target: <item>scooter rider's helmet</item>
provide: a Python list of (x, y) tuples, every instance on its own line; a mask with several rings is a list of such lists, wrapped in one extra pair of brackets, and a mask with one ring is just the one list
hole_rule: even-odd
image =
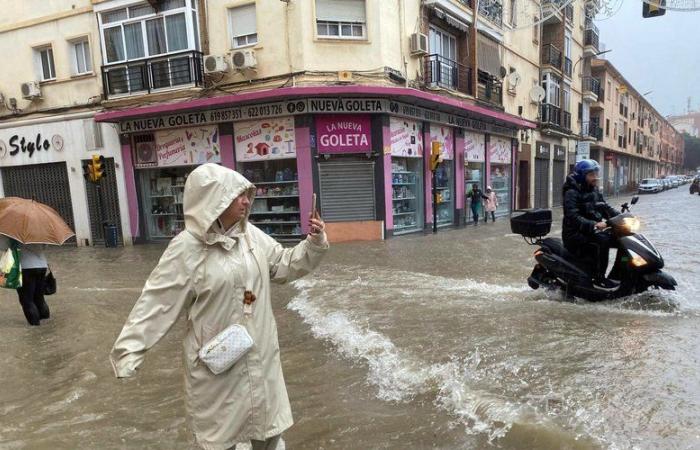
[(594, 171), (599, 173), (600, 169), (600, 166), (597, 161), (590, 159), (585, 159), (576, 163), (574, 167), (574, 177), (577, 183), (581, 184), (585, 184), (585, 179), (587, 174)]

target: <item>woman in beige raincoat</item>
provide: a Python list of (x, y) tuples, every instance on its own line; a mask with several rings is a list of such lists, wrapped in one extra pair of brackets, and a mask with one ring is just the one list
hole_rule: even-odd
[[(323, 223), (318, 216), (310, 219), (311, 232), (308, 237), (293, 248), (285, 248), (247, 221), (248, 213), (256, 188), (239, 173), (215, 164), (205, 164), (194, 170), (187, 179), (184, 196), (186, 230), (173, 239), (148, 279), (109, 356), (117, 377), (132, 377), (143, 361), (145, 352), (156, 344), (176, 321), (182, 310), (187, 313), (187, 331), (184, 341), (186, 405), (198, 444), (205, 449), (228, 449), (241, 442), (252, 441), (255, 450), (275, 448), (280, 436), (293, 422), (281, 366), (277, 330), (270, 298), (270, 280), (283, 283), (303, 276), (317, 267), (328, 247)], [(243, 324), (255, 342), (253, 348), (230, 369), (216, 376), (196, 357), (200, 347), (231, 324)], [(251, 291), (256, 297), (251, 310), (244, 311), (244, 291)]]

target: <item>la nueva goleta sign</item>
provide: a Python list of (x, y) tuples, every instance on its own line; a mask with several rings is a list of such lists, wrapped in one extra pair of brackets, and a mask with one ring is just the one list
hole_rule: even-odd
[(356, 114), (381, 113), (477, 131), (515, 137), (517, 131), (514, 129), (485, 122), (481, 120), (437, 111), (387, 99), (373, 98), (309, 98), (252, 105), (215, 109), (207, 111), (186, 112), (162, 116), (129, 120), (120, 122), (120, 133), (139, 133), (171, 128), (199, 126), (225, 122), (245, 121), (300, 114)]

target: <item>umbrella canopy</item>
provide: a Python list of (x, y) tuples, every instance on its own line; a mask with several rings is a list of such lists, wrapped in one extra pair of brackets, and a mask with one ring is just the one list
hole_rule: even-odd
[(0, 198), (0, 233), (24, 244), (44, 244), (61, 245), (75, 234), (56, 211), (48, 205), (32, 200), (16, 197)]

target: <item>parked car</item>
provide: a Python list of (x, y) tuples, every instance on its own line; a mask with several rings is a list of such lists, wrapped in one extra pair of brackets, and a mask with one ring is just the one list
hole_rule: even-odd
[(665, 178), (660, 180), (662, 184), (663, 188), (663, 190), (666, 190), (671, 189), (672, 186), (669, 179), (667, 178)]
[(638, 190), (638, 194), (647, 193), (657, 193), (663, 191), (663, 186), (659, 179), (652, 178), (644, 179), (639, 183)]

